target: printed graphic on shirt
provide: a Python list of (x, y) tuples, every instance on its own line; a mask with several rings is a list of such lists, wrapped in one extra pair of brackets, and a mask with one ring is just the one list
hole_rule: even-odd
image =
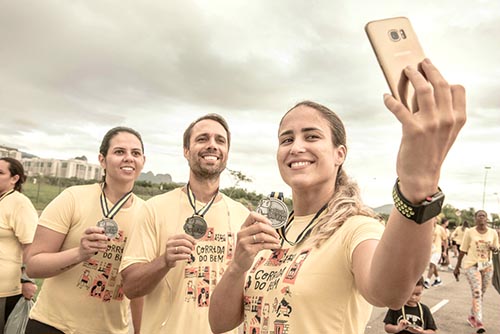
[(76, 284), (79, 289), (84, 289), (88, 291), (88, 296), (99, 299), (104, 302), (109, 302), (113, 300), (122, 301), (124, 297), (124, 293), (122, 288), (121, 277), (118, 272), (126, 240), (123, 236), (121, 229), (115, 238), (108, 242), (107, 248), (105, 252), (100, 252), (83, 263), (82, 272)]
[[(406, 319), (410, 325), (421, 327), (422, 327), (423, 323), (421, 317), (415, 314), (406, 313)], [(400, 324), (398, 323), (403, 319), (403, 315), (400, 315), (397, 320), (396, 324)]]
[(305, 250), (299, 254), (288, 270), (283, 281), (285, 283), (295, 284), (294, 283), (296, 278), (303, 263), (307, 257), (309, 253), (309, 250)]
[(224, 272), (224, 266), (232, 257), (234, 249), (234, 234), (230, 232), (224, 234), (215, 232), (213, 228), (209, 228), (206, 233), (197, 243), (191, 257), (188, 261), (184, 270), (184, 301), (187, 303), (193, 303), (198, 307), (209, 307), (210, 295), (218, 281)]
[[(244, 332), (248, 334), (256, 333), (263, 334), (283, 334), (289, 332), (290, 328), (289, 320), (293, 313), (293, 287), (302, 267), (311, 251), (311, 249), (307, 249), (303, 250), (298, 253), (290, 253), (290, 249), (280, 249), (272, 251), (267, 258), (262, 257), (255, 261), (254, 265), (251, 269), (245, 285), (245, 290), (251, 289), (258, 293), (255, 295), (245, 295), (244, 300), (245, 317)], [(273, 293), (274, 297), (272, 304), (266, 303), (263, 304), (264, 296), (271, 292)], [(252, 314), (249, 318), (248, 314)]]
[(478, 257), (481, 261), (488, 261), (490, 252), (489, 249), (491, 242), (489, 241), (481, 240), (477, 240), (475, 243), (476, 253)]

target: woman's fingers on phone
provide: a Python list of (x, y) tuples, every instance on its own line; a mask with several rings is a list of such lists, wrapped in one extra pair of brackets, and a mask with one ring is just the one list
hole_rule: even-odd
[(425, 111), (430, 112), (434, 111), (436, 105), (434, 100), (433, 89), (430, 83), (426, 79), (422, 73), (421, 73), (415, 68), (411, 66), (407, 66), (404, 71), (414, 88), (419, 108), (419, 112)]

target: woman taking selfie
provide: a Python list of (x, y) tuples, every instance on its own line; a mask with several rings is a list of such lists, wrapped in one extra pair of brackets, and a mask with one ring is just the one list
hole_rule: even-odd
[(429, 60), (424, 60), (421, 65), (426, 77), (413, 68), (406, 68), (405, 73), (415, 88), (420, 109), (414, 114), (391, 96), (385, 94), (384, 103), (402, 124), (403, 134), (397, 160), (397, 180), (392, 190), (395, 206), (384, 229), (371, 210), (365, 207), (361, 201), (358, 188), (346, 175), (343, 166), (347, 153), (345, 130), (340, 118), (328, 108), (313, 102), (303, 102), (296, 105), (283, 116), (279, 126), (277, 160), (281, 176), (292, 189), (293, 209), (285, 226), (275, 231), (267, 218), (256, 213), (250, 214), (238, 234), (234, 257), (212, 295), (209, 316), (212, 329), (215, 333), (222, 333), (243, 323), (245, 333), (287, 333), (291, 334), (314, 333), (363, 333), (371, 313), (371, 305), (398, 309), (404, 304), (428, 263), (433, 227), (431, 220), (440, 213), (443, 197), (438, 187), (441, 165), (465, 121), (465, 92), (462, 86), (449, 86)]

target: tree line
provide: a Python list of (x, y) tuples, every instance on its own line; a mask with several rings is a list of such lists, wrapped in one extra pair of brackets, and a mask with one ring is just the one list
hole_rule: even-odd
[[(24, 185), (24, 192), (32, 201), (37, 209), (40, 211), (56, 196), (65, 188), (76, 185), (96, 183), (96, 180), (85, 180), (74, 178), (40, 177), (28, 178), (28, 180)], [(241, 172), (230, 170), (231, 175), (235, 178), (234, 186), (221, 189), (220, 191), (226, 195), (241, 203), (251, 210), (255, 209), (261, 200), (267, 196), (238, 186), (242, 182), (253, 182)], [(146, 200), (152, 197), (185, 185), (185, 183), (178, 183), (174, 182), (157, 184), (150, 181), (136, 181), (133, 192), (138, 196)], [(450, 222), (450, 228), (461, 225), (464, 221), (468, 222), (470, 226), (474, 226), (474, 214), (477, 210), (472, 207), (465, 209), (458, 209), (449, 204), (444, 204), (440, 218), (446, 217)], [(495, 228), (500, 228), (500, 216), (496, 213), (489, 213), (491, 217), (491, 226)], [(290, 209), (292, 206), (292, 202), (290, 198), (285, 198), (285, 202)], [(380, 214), (381, 220), (387, 220), (388, 214)]]

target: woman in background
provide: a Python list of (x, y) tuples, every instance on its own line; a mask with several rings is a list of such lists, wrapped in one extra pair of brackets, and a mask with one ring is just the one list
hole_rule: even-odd
[(1, 270), (0, 277), (0, 334), (3, 333), (5, 322), (20, 298), (32, 299), (38, 287), (29, 279), (24, 274), (23, 260), (32, 242), (38, 219), (37, 213), (31, 201), (21, 193), (23, 184), (26, 178), (22, 164), (18, 160), (8, 157), (2, 157), (0, 161), (0, 266)]
[(484, 326), (482, 308), (484, 294), (492, 281), (493, 271), (492, 252), (499, 252), (499, 241), (497, 232), (493, 229), (487, 226), (488, 219), (487, 214), (484, 210), (478, 210), (475, 214), (474, 218), (476, 226), (466, 230), (460, 248), (460, 252), (454, 272), (455, 277), (458, 277), (463, 260), (463, 267), (464, 273), (470, 286), (472, 298), (472, 306), (467, 320), (471, 327), (475, 328), (477, 333), (482, 333), (486, 331)]

